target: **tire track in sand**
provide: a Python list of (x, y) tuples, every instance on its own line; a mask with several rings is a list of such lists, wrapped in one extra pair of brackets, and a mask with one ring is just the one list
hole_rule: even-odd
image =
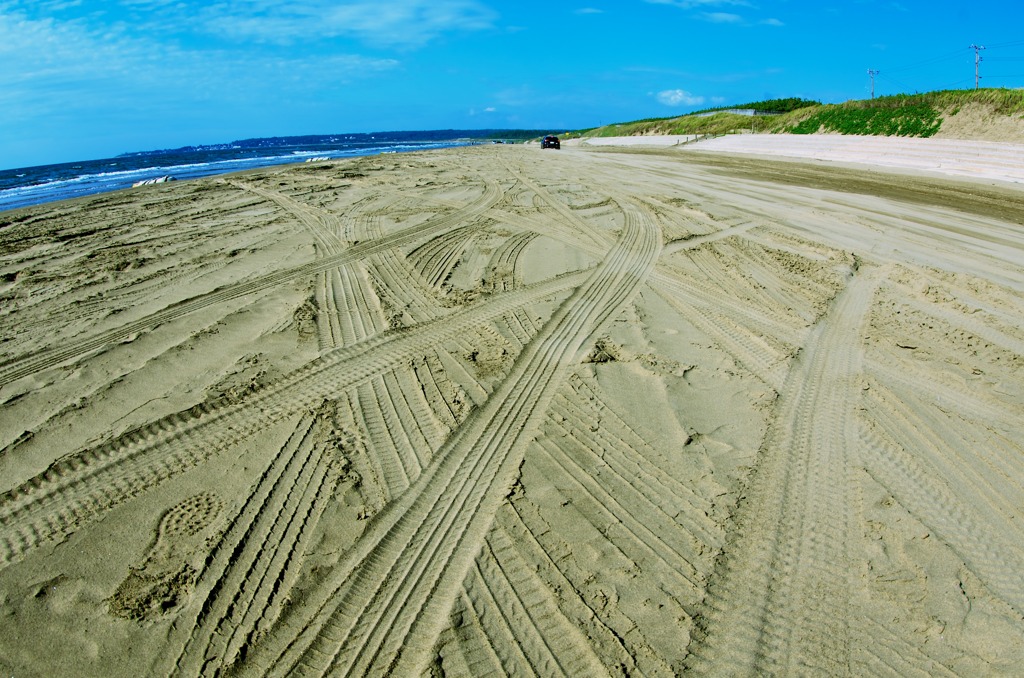
[(660, 248), (660, 236), (652, 221), (634, 208), (627, 208), (624, 235), (597, 269), (558, 310), (521, 355), (511, 373), (488, 400), (446, 444), (412, 487), (378, 515), (332, 576), (314, 596), (257, 649), (253, 669), (277, 675), (298, 673), (356, 675), (390, 672), (400, 675), (422, 670), (431, 657), (436, 640), (448, 622), (448, 613), (479, 550), (494, 515), (513, 479), (527, 442), (533, 437), (550, 400), (589, 337), (635, 295), (650, 274)]
[[(756, 375), (775, 389), (779, 383), (778, 373), (783, 366), (777, 353), (769, 350), (766, 357), (763, 337), (771, 337), (792, 346), (798, 346), (804, 338), (804, 332), (795, 330), (789, 324), (751, 304), (735, 299), (732, 294), (723, 294), (722, 289), (679, 271), (663, 259), (651, 275), (651, 286), (688, 318), (697, 317), (701, 329), (720, 341), (740, 362), (753, 369)], [(536, 194), (537, 198), (552, 207), (559, 217), (557, 225), (534, 218), (520, 217), (510, 221), (518, 226), (535, 230), (538, 234), (551, 236), (586, 252), (597, 255), (608, 247), (609, 235), (595, 228), (577, 215), (540, 186), (506, 165), (508, 171)], [(744, 234), (750, 229), (750, 224), (745, 222), (705, 236), (694, 242), (684, 241), (673, 250), (678, 251)], [(713, 315), (724, 315), (724, 321), (714, 320)], [(501, 211), (493, 210), (489, 214), (497, 218)], [(730, 291), (736, 293), (739, 288), (730, 285)], [(680, 302), (688, 308), (679, 308)]]
[[(593, 651), (588, 641), (560, 611), (547, 586), (533, 570), (507, 532), (495, 521), (464, 585), (466, 593), (460, 597), (466, 613), (476, 617), (472, 625), (481, 627), (485, 638), (479, 638), (480, 645), (488, 645), (501, 660), (501, 671), (507, 674), (566, 677), (607, 675), (607, 671)], [(468, 654), (487, 655), (486, 647), (471, 647)]]
[(223, 287), (178, 303), (122, 326), (79, 341), (75, 341), (8, 362), (0, 367), (0, 386), (116, 343), (129, 341), (136, 335), (213, 305), (289, 283), (297, 279), (322, 273), (380, 252), (425, 240), (456, 225), (472, 220), (486, 211), (501, 198), (501, 187), (496, 183), (488, 181), (481, 197), (460, 210), (395, 232), (379, 240), (358, 243), (340, 252), (317, 261), (277, 271), (255, 279)]
[(340, 476), (341, 468), (326, 442), (324, 434), (330, 432), (329, 412), (325, 406), (321, 411), (304, 415), (291, 437), (271, 462), (209, 557), (189, 603), (174, 622), (166, 648), (173, 654), (164, 660), (164, 673), (187, 676), (216, 674), (223, 665), (232, 664), (260, 632), (275, 621), (285, 603), (296, 577), (311, 534), (327, 504)]
[(985, 506), (973, 506), (957, 494), (971, 485), (947, 470), (952, 460), (936, 460), (937, 454), (927, 449), (929, 443), (907, 439), (923, 435), (913, 431), (909, 433), (897, 429), (896, 416), (886, 411), (890, 404), (881, 402), (873, 396), (869, 400), (869, 411), (877, 418), (873, 426), (862, 423), (865, 446), (866, 471), (910, 513), (948, 545), (991, 592), (1020, 614), (1024, 614), (1024, 551), (1005, 535), (1020, 531)]
[(342, 248), (337, 235), (340, 231), (340, 223), (338, 219), (329, 213), (312, 207), (279, 192), (261, 188), (242, 181), (227, 181), (231, 186), (257, 195), (278, 205), (298, 218), (308, 229), (327, 255), (337, 254)]
[(109, 442), (61, 460), (42, 473), (0, 496), (0, 567), (13, 562), (41, 544), (63, 536), (115, 506), (195, 466), (199, 462), (272, 424), (407, 362), (431, 353), (437, 345), (457, 337), (479, 324), (533, 302), (574, 287), (586, 279), (586, 272), (566, 276), (488, 299), (424, 325), (380, 335), (359, 344), (333, 351), (236, 403), (227, 405), (205, 404), (165, 418)]
[[(243, 658), (257, 636), (274, 623), (297, 578), (306, 551), (305, 536), (313, 532), (339, 478), (328, 451), (316, 437), (317, 423), (307, 415), (301, 419), (288, 445), (272, 460), (229, 531), (210, 557), (189, 608), (178, 617), (165, 650), (163, 673), (182, 675), (217, 675)], [(434, 450), (441, 444), (435, 435), (430, 442), (432, 417), (424, 416), (427, 406), (422, 393), (408, 384), (413, 370), (407, 365), (397, 365), (393, 371), (378, 375), (353, 389), (373, 450), (385, 477), (389, 469), (401, 467), (406, 479), (419, 471), (423, 460), (409, 461), (410, 454)], [(317, 276), (321, 350), (328, 350), (365, 341), (384, 330), (385, 322), (361, 262), (352, 262)], [(330, 215), (270, 191), (258, 191), (290, 211), (307, 225), (329, 255), (343, 247)], [(405, 422), (415, 422), (415, 430), (406, 430)]]
[[(448, 648), (448, 670), (461, 670), (452, 665), (461, 666), (463, 675), (481, 675), (488, 671), (500, 673), (514, 669), (524, 675), (601, 675), (605, 670), (588, 642), (561, 612), (553, 594), (530, 570), (503, 530), (494, 525), (463, 586), (465, 592), (458, 596), (455, 614), (464, 621), (451, 633), (461, 639)], [(432, 320), (445, 311), (436, 302), (424, 304), (436, 291), (396, 249), (370, 257), (374, 273), (382, 277), (379, 287), (389, 293), (397, 284), (402, 296), (413, 303), (396, 305), (418, 322)], [(390, 498), (399, 495), (429, 462), (429, 457), (412, 467), (400, 460), (397, 447), (387, 436), (373, 436), (374, 427), (368, 427), (376, 456), (390, 457), (391, 465), (382, 463), (385, 492)], [(495, 289), (509, 291), (515, 288), (515, 264), (524, 247), (538, 235), (526, 230), (515, 237), (508, 238), (492, 257), (490, 262), (505, 274)], [(448, 243), (453, 241), (459, 254), (476, 229), (462, 228), (417, 249), (416, 255), (431, 249), (439, 261), (447, 256)], [(429, 419), (421, 413), (416, 416), (392, 418), (385, 429), (398, 432), (406, 420), (421, 424)], [(515, 340), (515, 353), (520, 352), (539, 328), (530, 323)], [(456, 429), (460, 419), (449, 409), (441, 414), (448, 433)], [(365, 417), (377, 402), (386, 403), (390, 388), (384, 396), (360, 405)], [(364, 219), (367, 233), (379, 232), (379, 219)], [(425, 445), (421, 442), (413, 451), (436, 450), (440, 443)], [(428, 373), (424, 388), (438, 387)], [(429, 270), (434, 262), (419, 262), (418, 269)], [(447, 272), (430, 277), (440, 282), (447, 278)], [(405, 473), (388, 475), (388, 469), (404, 469)], [(521, 310), (503, 316), (505, 322)], [(371, 385), (363, 384), (360, 391)]]
[(466, 250), (470, 247), (482, 226), (474, 225), (459, 228), (437, 237), (412, 251), (407, 258), (427, 282), (432, 289), (440, 291)]
[(502, 291), (509, 291), (517, 287), (521, 278), (518, 274), (517, 269), (519, 258), (523, 251), (534, 239), (538, 237), (538, 233), (530, 231), (524, 231), (516, 235), (508, 238), (495, 250), (487, 267), (487, 284), (490, 289)]
[[(458, 600), (456, 614), (464, 620), (457, 632), (459, 640), (448, 649), (448, 671), (454, 670), (452, 661), (461, 662), (463, 675), (481, 675), (489, 670), (500, 673), (514, 667), (525, 675), (600, 675), (604, 670), (589, 644), (559, 610), (553, 596), (535, 576), (527, 576), (528, 569), (503, 532), (493, 527)], [(400, 309), (418, 323), (433, 320), (445, 311), (434, 299), (437, 288), (421, 277), (420, 270), (428, 271), (450, 257), (452, 250), (460, 255), (475, 228), (458, 229), (417, 249), (413, 256), (422, 258), (415, 269), (398, 249), (380, 253), (367, 260), (380, 280), (377, 286), (387, 297), (396, 296), (391, 308)], [(398, 496), (430, 461), (421, 457), (418, 465), (410, 465), (400, 456), (396, 433), (400, 433), (405, 421), (413, 421), (420, 425), (431, 419), (420, 414), (390, 418), (386, 427), (366, 426), (375, 456), (381, 459), (383, 492), (390, 497)], [(507, 240), (491, 258), (507, 275), (495, 289), (506, 291), (514, 289), (515, 262), (525, 246), (538, 235), (528, 230)], [(375, 415), (376, 403), (386, 404), (391, 388), (381, 397), (359, 400), (364, 417)], [(461, 420), (446, 406), (439, 416), (448, 434), (456, 429)], [(379, 218), (367, 217), (359, 221), (368, 235), (379, 237)], [(517, 354), (539, 329), (531, 324), (529, 331), (524, 326), (521, 339), (514, 347)], [(409, 447), (419, 454), (438, 449), (440, 443), (421, 443)], [(425, 375), (423, 392), (439, 388), (429, 372)], [(442, 283), (447, 277), (449, 268), (429, 277)], [(438, 391), (435, 401), (445, 402)], [(391, 376), (401, 376), (402, 366)], [(517, 652), (509, 652), (509, 648), (522, 648)], [(428, 251), (434, 259), (423, 258)], [(503, 321), (518, 312), (506, 314)], [(359, 392), (371, 386), (363, 384)]]
[[(369, 438), (369, 453), (377, 458), (388, 482), (388, 491), (391, 496), (404, 489), (419, 473), (426, 460), (420, 457), (436, 449), (440, 445), (439, 430), (420, 392), (408, 383), (416, 379), (410, 365), (397, 365), (394, 371), (381, 374), (358, 386), (354, 395), (360, 420)], [(384, 331), (388, 326), (378, 297), (374, 291), (362, 262), (352, 262), (318, 276), (317, 300), (320, 311), (318, 318), (321, 351), (362, 342)], [(327, 212), (300, 203), (276, 192), (242, 185), (289, 210), (309, 228), (328, 254), (333, 254), (345, 246), (339, 239), (340, 226), (337, 219)], [(427, 245), (446, 240), (452, 234), (472, 229), (462, 227), (429, 241)], [(374, 220), (359, 218), (356, 225), (380, 225)], [(429, 319), (433, 320), (443, 312), (439, 309)], [(370, 257), (371, 261), (387, 254), (380, 253)], [(373, 235), (381, 238), (379, 228)]]
[(687, 664), (697, 672), (718, 675), (848, 675), (852, 651), (849, 624), (850, 584), (845, 566), (851, 530), (851, 459), (862, 446), (853, 411), (862, 354), (861, 339), (879, 274), (861, 271), (853, 276), (824, 319), (814, 329), (783, 386), (777, 410), (744, 503), (738, 510), (739, 532), (720, 569), (720, 584), (711, 586), (709, 612), (703, 623), (704, 638), (696, 641)]

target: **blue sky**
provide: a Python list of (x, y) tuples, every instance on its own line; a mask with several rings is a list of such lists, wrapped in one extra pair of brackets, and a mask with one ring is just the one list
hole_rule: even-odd
[(832, 102), (870, 97), (868, 69), (878, 69), (876, 94), (974, 87), (974, 43), (984, 45), (983, 86), (1024, 87), (1024, 1), (1008, 0), (973, 2), (942, 0), (582, 0), (575, 2), (461, 0), (0, 0), (0, 168), (107, 157), (123, 152), (278, 135), (445, 128), (541, 128), (556, 131), (769, 98), (797, 96)]

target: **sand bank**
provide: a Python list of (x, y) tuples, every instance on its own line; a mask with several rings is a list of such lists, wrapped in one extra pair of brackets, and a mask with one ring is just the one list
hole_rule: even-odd
[(692, 142), (698, 139), (699, 135), (647, 135), (644, 136), (610, 137), (567, 140), (563, 143), (570, 146), (577, 145), (585, 147), (618, 146), (635, 147), (669, 147)]
[(490, 146), (292, 166), (158, 186), (0, 214), (0, 492), (0, 670), (9, 674), (97, 676), (244, 674), (455, 675), (723, 675), (984, 675), (1013, 673), (1024, 661), (1024, 329), (1024, 239), (1020, 189), (794, 164), (665, 149), (566, 149)]
[(861, 164), (887, 168), (913, 169), (939, 174), (1018, 183), (1024, 183), (1024, 145), (984, 141), (827, 135), (783, 135), (745, 134), (721, 137), (704, 141), (693, 146), (706, 151), (767, 155)]
[(857, 164), (888, 169), (907, 169), (935, 174), (1024, 184), (1024, 144), (932, 138), (927, 139), (913, 138), (831, 135), (735, 134), (697, 141), (699, 137), (670, 135), (598, 138), (581, 140), (582, 146), (665, 147), (685, 145), (685, 150), (752, 155), (775, 158), (788, 158)]

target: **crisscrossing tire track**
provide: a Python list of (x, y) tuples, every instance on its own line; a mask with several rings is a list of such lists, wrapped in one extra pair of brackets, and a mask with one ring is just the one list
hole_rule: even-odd
[[(0, 377), (0, 419), (0, 607), (13, 631), (0, 634), (0, 663), (15, 673), (65, 674), (69, 655), (82, 675), (565, 675), (1013, 675), (1024, 631), (1019, 511), (1024, 493), (1024, 360), (1016, 222), (994, 212), (902, 203), (876, 179), (871, 195), (834, 191), (844, 179), (820, 167), (815, 185), (784, 184), (752, 158), (710, 171), (681, 151), (594, 153), (570, 146), (561, 153), (491, 145), (280, 168), (234, 176), (258, 191), (212, 179), (39, 209), (0, 227), (2, 316), (11, 320)], [(116, 325), (139, 330), (120, 345), (105, 345)], [(110, 595), (109, 617), (95, 595)]]
[(661, 245), (658, 230), (632, 206), (626, 209), (627, 227), (621, 240), (592, 275), (557, 312), (522, 353), (511, 374), (480, 410), (452, 437), (410, 490), (381, 513), (337, 570), (339, 574), (317, 598), (322, 601), (310, 624), (303, 615), (284, 656), (264, 658), (265, 668), (278, 675), (300, 670), (313, 673), (360, 674), (388, 669), (399, 673), (416, 670), (425, 664), (450, 607), (510, 482), (526, 442), (531, 439), (556, 388), (589, 336), (637, 292), (651, 270)]
[(361, 260), (373, 254), (416, 242), (448, 229), (454, 225), (471, 220), (484, 212), (501, 198), (500, 186), (490, 181), (479, 199), (462, 209), (419, 225), (400, 230), (375, 241), (356, 244), (345, 250), (312, 263), (281, 270), (256, 279), (228, 286), (181, 302), (133, 322), (84, 340), (52, 348), (0, 366), (0, 386), (115, 343), (125, 341), (139, 333), (213, 305), (279, 286), (304, 277), (325, 272), (348, 263)]
[(356, 345), (334, 351), (237, 403), (222, 407), (208, 406), (189, 412), (177, 414), (97, 447), (74, 455), (0, 497), (0, 565), (13, 562), (32, 549), (94, 519), (104, 511), (175, 476), (265, 426), (304, 409), (309, 405), (360, 383), (430, 351), (435, 346), (488, 319), (499, 317), (521, 305), (576, 286), (586, 274), (575, 274), (505, 294), (421, 326), (379, 336)]

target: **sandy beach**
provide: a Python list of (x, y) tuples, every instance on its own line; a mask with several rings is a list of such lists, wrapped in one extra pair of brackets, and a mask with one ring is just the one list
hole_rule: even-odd
[(1019, 674), (1024, 651), (1024, 164), (982, 173), (970, 153), (991, 152), (984, 143), (905, 144), (872, 138), (873, 150), (743, 136), (684, 145), (484, 146), (303, 164), (145, 187), (0, 214), (0, 674), (20, 676), (561, 675), (989, 676)]

